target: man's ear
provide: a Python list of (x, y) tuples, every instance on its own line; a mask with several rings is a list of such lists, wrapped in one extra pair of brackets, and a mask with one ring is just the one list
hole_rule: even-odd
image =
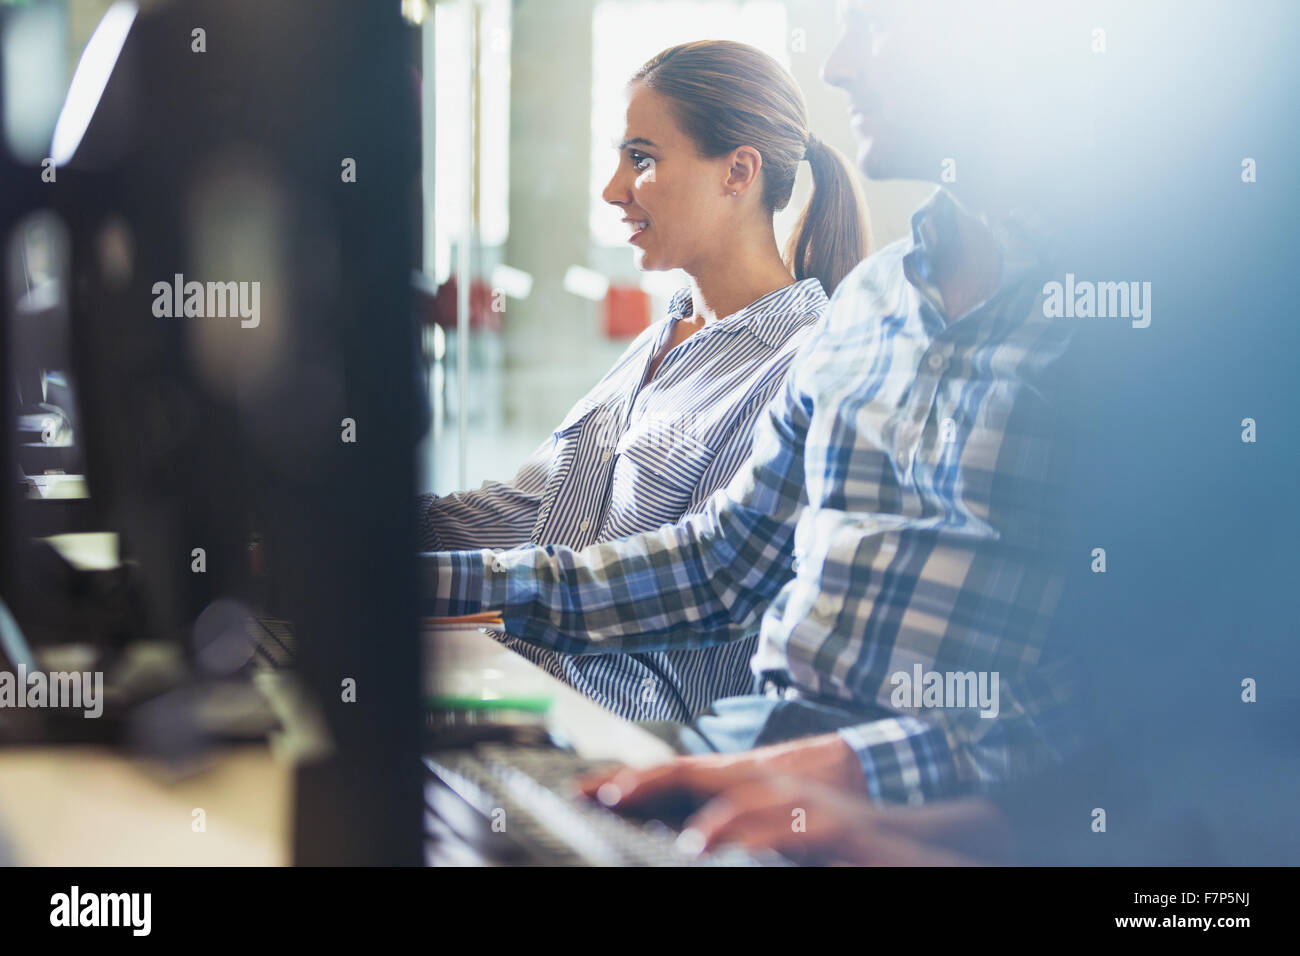
[(728, 194), (741, 195), (757, 182), (762, 163), (761, 154), (753, 146), (741, 146), (733, 150), (729, 158), (728, 177), (724, 186)]

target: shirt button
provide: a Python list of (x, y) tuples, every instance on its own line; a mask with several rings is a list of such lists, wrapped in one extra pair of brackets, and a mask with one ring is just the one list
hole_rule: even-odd
[(932, 353), (928, 359), (928, 366), (934, 371), (938, 372), (943, 370), (947, 364), (947, 360), (939, 353)]
[(798, 555), (796, 555), (792, 558), (791, 565), (791, 570), (798, 572), (800, 565), (800, 559)]
[(492, 566), (493, 572), (500, 573), (507, 571), (505, 565), (499, 560), (494, 560)]
[(608, 450), (603, 453), (601, 458), (602, 462), (607, 462), (612, 458), (612, 453)]
[(590, 524), (589, 519), (583, 519), (579, 526), (581, 530), (585, 531), (589, 528)]

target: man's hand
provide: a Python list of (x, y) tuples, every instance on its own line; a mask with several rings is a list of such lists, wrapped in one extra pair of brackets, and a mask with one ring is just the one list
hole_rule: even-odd
[(993, 806), (985, 801), (970, 799), (921, 807), (877, 806), (860, 797), (794, 778), (780, 777), (743, 784), (716, 796), (688, 821), (681, 840), (684, 847), (701, 852), (727, 842), (751, 849), (773, 849), (798, 862), (865, 865), (950, 866), (1009, 862), (1012, 855), (1012, 840), (1008, 825)]
[(741, 784), (763, 780), (774, 775), (785, 775), (835, 788), (866, 798), (865, 776), (855, 754), (838, 734), (831, 733), (734, 754), (715, 754), (681, 757), (664, 764), (642, 769), (618, 768), (585, 778), (580, 784), (582, 791), (614, 808), (626, 802), (631, 805), (671, 791), (684, 790), (699, 796), (710, 797)]
[(835, 733), (739, 753), (681, 757), (667, 763), (643, 769), (617, 768), (580, 780), (581, 791), (613, 808), (633, 806), (679, 789), (710, 800), (689, 820), (680, 840), (684, 848), (699, 852), (727, 842), (753, 849), (774, 849), (800, 862), (878, 865), (963, 865), (1009, 861), (1013, 844), (1007, 822), (989, 802), (971, 799), (918, 807), (875, 806), (868, 798), (863, 773), (855, 754)]

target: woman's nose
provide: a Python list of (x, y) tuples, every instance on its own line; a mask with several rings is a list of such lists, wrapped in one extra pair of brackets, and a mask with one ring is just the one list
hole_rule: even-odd
[(619, 205), (626, 204), (629, 200), (629, 191), (624, 177), (620, 168), (613, 174), (601, 193), (602, 199), (609, 204)]

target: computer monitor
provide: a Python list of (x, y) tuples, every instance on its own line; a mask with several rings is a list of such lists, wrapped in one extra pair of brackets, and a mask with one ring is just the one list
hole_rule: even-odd
[(418, 863), (421, 852), (418, 675), (413, 526), (416, 399), (410, 368), (415, 339), (408, 285), (412, 266), (410, 185), (419, 169), (408, 33), (397, 4), (318, 0), (205, 0), (195, 3), (110, 7), (83, 56), (53, 136), (56, 181), (44, 195), (66, 223), (70, 240), (71, 371), (78, 392), (89, 492), (104, 525), (121, 534), (123, 555), (137, 564), (153, 636), (189, 642), (195, 617), (221, 598), (266, 608), (295, 626), (299, 673), (333, 742), (329, 756), (298, 767), (293, 858), (299, 863)]

